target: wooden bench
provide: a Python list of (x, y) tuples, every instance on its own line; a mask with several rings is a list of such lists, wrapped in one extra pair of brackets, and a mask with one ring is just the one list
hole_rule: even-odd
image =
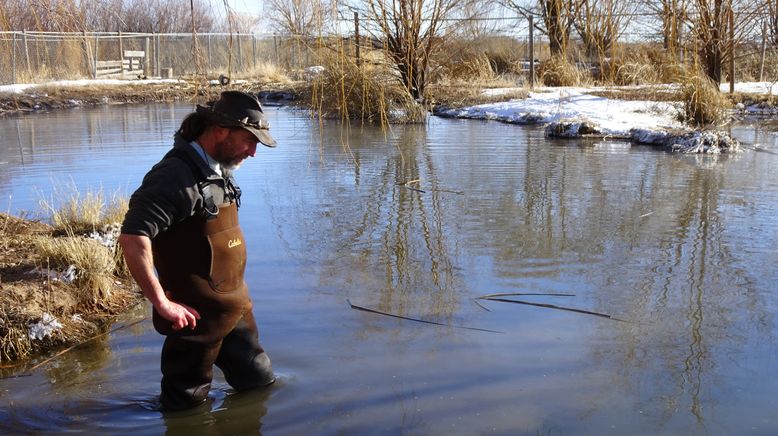
[(136, 76), (144, 73), (145, 52), (141, 51), (125, 50), (123, 59), (119, 60), (112, 60), (96, 61), (95, 72), (95, 77), (114, 77), (119, 76), (123, 78), (127, 76)]

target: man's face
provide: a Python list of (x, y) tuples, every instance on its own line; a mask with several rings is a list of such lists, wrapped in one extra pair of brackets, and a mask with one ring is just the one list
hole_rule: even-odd
[(232, 171), (236, 170), (246, 158), (255, 156), (258, 142), (255, 136), (246, 130), (238, 128), (234, 129), (228, 129), (224, 128), (225, 134), (219, 135), (222, 139), (217, 142), (216, 152), (214, 157), (225, 170)]

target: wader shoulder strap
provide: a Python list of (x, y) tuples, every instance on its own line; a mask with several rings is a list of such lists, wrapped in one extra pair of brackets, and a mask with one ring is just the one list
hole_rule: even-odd
[(200, 194), (203, 199), (203, 210), (200, 212), (208, 219), (214, 219), (218, 214), (218, 207), (215, 203), (213, 192), (213, 184), (208, 182), (200, 169), (190, 156), (182, 149), (178, 148), (174, 148), (167, 154), (166, 158), (177, 158), (185, 162), (190, 169), (197, 183), (197, 187)]

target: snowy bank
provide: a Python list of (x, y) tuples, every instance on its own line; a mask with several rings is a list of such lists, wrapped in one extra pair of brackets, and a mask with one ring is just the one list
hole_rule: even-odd
[[(681, 104), (676, 102), (632, 101), (613, 99), (589, 94), (597, 88), (550, 88), (530, 93), (528, 98), (455, 109), (439, 108), (434, 113), (441, 117), (492, 120), (516, 124), (546, 124), (546, 136), (563, 138), (604, 137), (627, 140), (637, 143), (662, 146), (674, 151), (689, 153), (712, 153), (731, 152), (740, 149), (737, 141), (722, 133), (694, 131), (684, 126), (679, 120)], [(493, 95), (505, 90), (490, 90)]]

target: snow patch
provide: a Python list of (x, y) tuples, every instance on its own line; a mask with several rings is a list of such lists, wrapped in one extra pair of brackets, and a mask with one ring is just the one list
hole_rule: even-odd
[(41, 340), (50, 336), (55, 332), (61, 330), (63, 326), (55, 317), (48, 313), (43, 313), (41, 319), (36, 323), (30, 323), (28, 335), (31, 340)]

